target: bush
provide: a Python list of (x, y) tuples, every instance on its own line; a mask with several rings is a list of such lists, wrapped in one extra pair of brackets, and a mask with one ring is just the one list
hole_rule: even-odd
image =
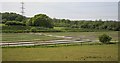
[(110, 43), (110, 42), (112, 38), (109, 36), (105, 34), (104, 34), (100, 36), (99, 37), (99, 41), (106, 44)]
[(33, 27), (29, 30), (32, 32), (36, 32), (37, 30), (37, 28), (35, 27)]

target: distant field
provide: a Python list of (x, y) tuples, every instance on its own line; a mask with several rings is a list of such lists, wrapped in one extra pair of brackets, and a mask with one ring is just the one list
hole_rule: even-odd
[(70, 36), (77, 37), (81, 38), (86, 39), (98, 40), (98, 37), (103, 34), (106, 34), (112, 37), (113, 39), (111, 40), (118, 40), (118, 31), (111, 31), (107, 32), (60, 32), (48, 33), (45, 34), (49, 34), (53, 35), (66, 36)]
[(44, 47), (46, 48), (42, 47), (41, 49), (41, 47), (31, 48), (3, 48), (2, 51), (2, 60), (5, 61), (117, 61), (118, 59), (117, 60), (118, 56), (118, 46), (114, 44), (110, 44), (112, 45), (91, 45), (75, 46), (59, 47), (47, 47), (49, 48)]
[[(47, 33), (41, 33), (44, 34), (58, 36), (71, 36), (75, 38), (89, 39), (94, 40), (98, 40), (99, 35), (106, 34), (112, 37), (114, 39), (111, 39), (115, 41), (118, 40), (118, 32), (117, 31), (115, 32), (53, 32), (55, 33), (51, 32)], [(33, 34), (27, 33), (2, 33), (2, 41), (10, 41), (14, 42), (19, 41), (37, 41), (35, 40), (39, 41), (44, 40), (49, 40), (60, 39), (62, 38), (50, 37), (42, 35), (40, 35), (32, 33)]]
[(7, 41), (11, 42), (24, 41), (37, 41), (50, 40), (58, 39), (59, 38), (45, 36), (41, 35), (34, 34), (26, 33), (2, 33), (2, 40), (3, 42)]

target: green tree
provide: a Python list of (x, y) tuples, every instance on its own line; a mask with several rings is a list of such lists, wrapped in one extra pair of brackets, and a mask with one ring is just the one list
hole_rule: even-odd
[(110, 42), (112, 38), (109, 36), (105, 34), (99, 36), (99, 41), (106, 44), (110, 43)]
[(38, 14), (36, 15), (32, 18), (29, 20), (28, 20), (27, 24), (33, 26), (38, 26), (42, 27), (51, 28), (53, 27), (52, 19), (46, 15), (44, 14)]
[(2, 23), (4, 23), (8, 21), (17, 21), (21, 22), (26, 19), (26, 17), (19, 14), (18, 14), (11, 12), (6, 12), (4, 13), (0, 13), (2, 16), (2, 21), (3, 19)]

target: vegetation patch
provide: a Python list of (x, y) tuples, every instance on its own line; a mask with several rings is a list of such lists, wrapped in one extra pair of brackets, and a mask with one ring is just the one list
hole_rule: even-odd
[(114, 44), (110, 44), (112, 45), (96, 45), (90, 46), (92, 45), (77, 46), (61, 47), (51, 47), (45, 48), (47, 47), (32, 48), (34, 47), (30, 48), (2, 48), (3, 57), (2, 55), (3, 61), (117, 61), (118, 55), (118, 46)]

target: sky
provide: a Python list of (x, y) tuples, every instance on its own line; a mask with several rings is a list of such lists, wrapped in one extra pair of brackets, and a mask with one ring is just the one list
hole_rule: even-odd
[(120, 1), (120, 0), (0, 0), (0, 2), (22, 2), (20, 1), (29, 2), (116, 2)]
[[(107, 2), (108, 1), (106, 0), (106, 2), (96, 2), (94, 0), (91, 2), (66, 2), (68, 1), (64, 2), (65, 1), (61, 2), (63, 1), (59, 2), (25, 2), (24, 6), (25, 8), (25, 13), (24, 15), (28, 17), (32, 17), (37, 14), (46, 14), (52, 18), (68, 19), (75, 20), (94, 20), (98, 19), (107, 20), (117, 20), (118, 18), (118, 3), (114, 0), (114, 2), (111, 1), (113, 0), (108, 0), (111, 2)], [(20, 10), (21, 5), (20, 2), (3, 2), (0, 4), (2, 7), (1, 12), (15, 12), (19, 14), (21, 14), (20, 11), (21, 13), (21, 8)]]

